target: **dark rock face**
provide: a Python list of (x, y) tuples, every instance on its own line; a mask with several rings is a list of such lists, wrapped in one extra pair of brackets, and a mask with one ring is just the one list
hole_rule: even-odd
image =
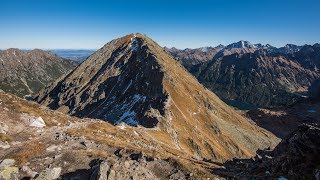
[(312, 178), (315, 170), (320, 168), (320, 137), (319, 139), (320, 130), (319, 125), (316, 124), (312, 125), (301, 125), (297, 130), (292, 133), (277, 146), (271, 155), (275, 157), (271, 162), (272, 172), (288, 174), (288, 176), (293, 177), (299, 179), (299, 177), (303, 178)]
[(299, 128), (290, 134), (272, 151), (258, 151), (255, 158), (247, 160), (242, 160), (238, 159), (225, 163), (226, 170), (217, 170), (217, 172), (227, 177), (248, 178), (275, 178), (283, 176), (289, 179), (315, 179), (315, 173), (319, 171), (320, 167), (320, 155), (319, 157), (320, 149), (320, 129), (318, 124), (308, 125), (305, 124), (298, 127)]
[(271, 46), (253, 45), (248, 42), (240, 41), (240, 42), (232, 44), (216, 51), (216, 53), (211, 60), (199, 62), (198, 58), (194, 56), (184, 61), (185, 50), (168, 51), (177, 59), (203, 84), (218, 95), (221, 99), (230, 104), (241, 109), (250, 109), (258, 107), (270, 107), (282, 105), (289, 105), (295, 102), (302, 95), (308, 95), (308, 89), (316, 80), (320, 78), (319, 63), (319, 54), (320, 50), (317, 45), (311, 46), (307, 45), (302, 47), (298, 46), (290, 45), (278, 49)]
[(21, 97), (25, 95), (28, 95), (36, 93), (42, 88), (77, 66), (76, 62), (65, 60), (58, 56), (49, 52), (36, 49), (29, 52), (24, 52), (18, 49), (8, 49), (0, 52), (0, 89), (17, 95)]

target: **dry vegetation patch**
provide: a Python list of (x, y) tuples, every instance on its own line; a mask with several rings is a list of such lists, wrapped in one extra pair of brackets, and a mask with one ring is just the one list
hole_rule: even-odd
[(7, 155), (9, 159), (10, 158), (15, 159), (18, 164), (22, 165), (28, 162), (32, 159), (40, 156), (45, 150), (45, 144), (41, 143), (43, 142), (36, 141), (30, 142), (25, 144), (19, 148)]

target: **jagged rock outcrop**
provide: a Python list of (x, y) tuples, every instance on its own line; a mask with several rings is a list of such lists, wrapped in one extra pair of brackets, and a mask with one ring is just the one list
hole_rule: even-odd
[(17, 95), (21, 97), (27, 95), (33, 94), (38, 92), (39, 90), (55, 80), (65, 73), (71, 70), (77, 66), (76, 62), (65, 60), (58, 56), (47, 51), (36, 49), (29, 52), (25, 52), (21, 50), (12, 48), (0, 52), (0, 89)]
[[(181, 61), (184, 66), (203, 84), (214, 92), (226, 102), (240, 109), (249, 109), (259, 107), (268, 107), (284, 105), (289, 105), (293, 103), (303, 95), (308, 95), (308, 90), (316, 80), (320, 78), (319, 63), (319, 45), (316, 44), (312, 46), (308, 45), (302, 46), (288, 45), (280, 49), (270, 46), (254, 45), (244, 41), (232, 44), (218, 51), (211, 60), (199, 63), (197, 57), (193, 57), (185, 62)], [(171, 54), (179, 60), (185, 54), (183, 50), (175, 50), (175, 52), (170, 51)], [(197, 64), (192, 64), (193, 61)]]
[(160, 46), (147, 37), (141, 34), (131, 34), (124, 37), (111, 41), (92, 55), (72, 72), (43, 90), (38, 95), (35, 100), (42, 104), (76, 116), (102, 119), (116, 125), (124, 123), (134, 126), (140, 125), (145, 127), (152, 128), (148, 132), (151, 137), (162, 143), (168, 144), (178, 150), (199, 159), (206, 158), (221, 161), (237, 156), (252, 156), (257, 149), (275, 145), (278, 140), (270, 133), (254, 125), (220, 100), (217, 96), (205, 88)]
[(289, 179), (315, 179), (316, 175), (319, 179), (320, 159), (320, 129), (318, 124), (309, 125), (303, 124), (281, 141), (273, 151), (258, 151), (257, 156), (251, 159), (243, 160), (245, 159), (238, 159), (224, 163), (225, 169), (216, 170), (214, 172), (227, 177), (242, 178), (249, 178), (268, 179), (281, 177), (285, 177)]

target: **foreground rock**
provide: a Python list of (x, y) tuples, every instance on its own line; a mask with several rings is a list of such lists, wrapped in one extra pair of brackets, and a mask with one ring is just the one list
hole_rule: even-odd
[(173, 161), (167, 160), (156, 159), (147, 156), (142, 153), (131, 153), (124, 150), (117, 150), (114, 155), (111, 156), (106, 159), (95, 160), (91, 162), (91, 168), (84, 170), (80, 170), (63, 175), (63, 178), (68, 179), (77, 178), (82, 177), (82, 179), (88, 178), (93, 179), (103, 180), (122, 179), (163, 179), (161, 178), (170, 179), (192, 179), (188, 173), (176, 166)]

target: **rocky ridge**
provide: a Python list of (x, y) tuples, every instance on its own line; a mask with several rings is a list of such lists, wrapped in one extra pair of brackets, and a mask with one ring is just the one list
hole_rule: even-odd
[(63, 74), (68, 72), (77, 66), (77, 63), (72, 61), (62, 59), (62, 58), (50, 52), (37, 49), (27, 52), (17, 49), (12, 48), (0, 52), (0, 89), (1, 89), (7, 92), (13, 93), (21, 97), (26, 95), (30, 95), (38, 92), (39, 90), (58, 78)]

